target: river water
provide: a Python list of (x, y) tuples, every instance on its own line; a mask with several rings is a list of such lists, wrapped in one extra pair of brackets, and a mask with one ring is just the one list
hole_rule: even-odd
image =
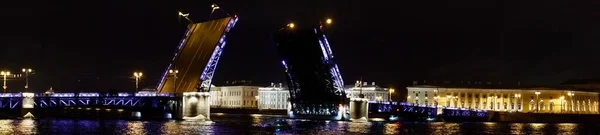
[(600, 134), (600, 124), (592, 123), (579, 124), (573, 123), (516, 123), (472, 122), (458, 123), (430, 122), (371, 122), (359, 123), (340, 121), (288, 119), (284, 116), (268, 115), (240, 115), (216, 114), (212, 116), (212, 122), (186, 121), (178, 121), (174, 120), (166, 121), (147, 121), (125, 120), (85, 120), (63, 119), (40, 119), (32, 120), (28, 119), (22, 120), (0, 120), (0, 134), (84, 134), (88, 135), (95, 134), (202, 134), (212, 134), (216, 135), (231, 134), (319, 134), (417, 134), (422, 135), (427, 134), (440, 135), (463, 134), (474, 134), (478, 135), (485, 134), (562, 134), (566, 135), (573, 134)]

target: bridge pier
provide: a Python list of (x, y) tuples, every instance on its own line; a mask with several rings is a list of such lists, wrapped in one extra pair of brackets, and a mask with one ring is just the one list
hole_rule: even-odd
[(210, 93), (208, 92), (184, 92), (183, 95), (183, 102), (182, 113), (183, 119), (207, 120), (210, 120)]
[(368, 104), (369, 106), (368, 99), (366, 98), (351, 98), (350, 101), (350, 120), (353, 121), (363, 122), (368, 121)]
[(22, 93), (22, 105), (20, 113), (20, 116), (26, 118), (30, 118), (35, 116), (34, 113), (34, 102), (35, 102), (34, 98), (35, 94), (33, 93)]

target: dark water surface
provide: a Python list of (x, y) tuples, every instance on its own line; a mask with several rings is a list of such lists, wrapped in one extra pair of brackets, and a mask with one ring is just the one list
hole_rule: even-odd
[(438, 135), (461, 134), (560, 134), (566, 135), (575, 134), (600, 134), (600, 124), (592, 123), (579, 124), (573, 123), (496, 123), (492, 122), (474, 123), (415, 122), (379, 122), (357, 123), (341, 121), (287, 119), (283, 116), (265, 115), (227, 115), (221, 114), (212, 116), (213, 122), (185, 121), (143, 121), (121, 120), (89, 120), (55, 119), (19, 120), (0, 120), (0, 134), (213, 134), (217, 135), (228, 134), (330, 134), (430, 134)]

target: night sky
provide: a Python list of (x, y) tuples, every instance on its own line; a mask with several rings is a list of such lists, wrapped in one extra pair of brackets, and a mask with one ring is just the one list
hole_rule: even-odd
[[(279, 62), (276, 51), (269, 34), (293, 20), (298, 25), (312, 25), (327, 17), (333, 18), (335, 24), (327, 29), (329, 40), (347, 85), (362, 77), (366, 81), (374, 81), (383, 86), (403, 87), (412, 80), (432, 80), (519, 81), (523, 83), (553, 85), (568, 79), (581, 78), (592, 78), (600, 76), (599, 52), (600, 48), (600, 2), (566, 1), (483, 1), (479, 0), (457, 1), (411, 1), (373, 0), (351, 1), (347, 0), (253, 1), (232, 0), (228, 1), (214, 1), (227, 12), (238, 15), (240, 19), (237, 25), (231, 32), (214, 79), (214, 83), (221, 84), (227, 80), (251, 80), (258, 85), (284, 81), (283, 70)], [(105, 91), (112, 89), (123, 91), (133, 91), (134, 85), (132, 75), (133, 71), (142, 71), (146, 74), (141, 86), (153, 86), (168, 64), (185, 29), (186, 20), (178, 20), (177, 11), (189, 12), (191, 19), (197, 22), (207, 20), (210, 13), (212, 1), (193, 0), (187, 1), (108, 1), (23, 1), (19, 3), (5, 3), (0, 6), (0, 68), (18, 72), (23, 67), (31, 67), (37, 71), (31, 78), (32, 88), (40, 92), (51, 86), (60, 91)], [(9, 80), (9, 89), (22, 88), (24, 82), (20, 80)]]

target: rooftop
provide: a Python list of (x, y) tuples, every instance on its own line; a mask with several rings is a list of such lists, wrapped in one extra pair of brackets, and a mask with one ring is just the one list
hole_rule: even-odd
[(518, 81), (514, 82), (502, 82), (498, 81), (494, 82), (490, 81), (453, 81), (455, 82), (449, 81), (431, 81), (427, 80), (429, 81), (424, 81), (420, 82), (416, 81), (413, 82), (413, 86), (408, 87), (417, 87), (434, 88), (438, 87), (447, 88), (462, 88), (485, 89), (511, 89), (534, 90), (566, 90), (581, 91), (596, 92), (600, 92), (600, 89), (575, 87), (567, 85), (552, 85), (528, 85), (522, 84)]
[(481, 89), (510, 89), (531, 90), (568, 90), (577, 91), (596, 92), (600, 92), (600, 90), (596, 89), (580, 88), (568, 86), (504, 86), (494, 85), (490, 86), (480, 85), (417, 85), (413, 86), (408, 87), (427, 88), (460, 88)]

